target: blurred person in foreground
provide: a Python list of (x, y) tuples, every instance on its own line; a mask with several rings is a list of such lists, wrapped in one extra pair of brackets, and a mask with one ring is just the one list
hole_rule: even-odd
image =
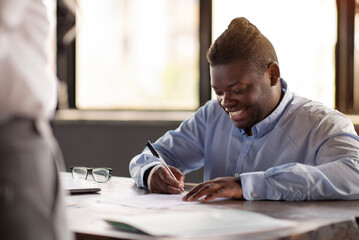
[[(281, 76), (275, 49), (267, 38), (252, 24), (246, 18), (235, 18), (228, 27), (215, 41), (209, 49), (208, 58), (210, 65), (211, 85), (216, 95), (216, 100), (209, 101), (174, 131), (169, 131), (152, 145), (172, 169), (178, 181), (174, 179), (147, 148), (130, 161), (130, 174), (139, 187), (143, 187), (152, 192), (179, 194), (184, 186), (184, 173), (204, 167), (204, 182), (195, 187), (182, 198), (186, 201), (199, 201), (206, 202), (219, 197), (227, 197), (235, 199), (258, 200), (280, 200), (293, 201), (339, 199), (346, 200), (359, 198), (359, 141), (353, 125), (345, 115), (321, 104), (294, 94)], [(306, 67), (304, 62), (297, 73), (306, 78)]]
[(63, 192), (60, 185), (57, 160), (60, 166), (63, 160), (49, 123), (53, 116), (57, 101), (57, 81), (52, 64), (50, 53), (52, 36), (55, 28), (55, 21), (51, 21), (50, 15), (55, 9), (48, 10), (48, 4), (55, 1), (37, 0), (0, 0), (0, 209), (0, 239), (38, 240), (67, 239), (74, 239), (67, 226)]

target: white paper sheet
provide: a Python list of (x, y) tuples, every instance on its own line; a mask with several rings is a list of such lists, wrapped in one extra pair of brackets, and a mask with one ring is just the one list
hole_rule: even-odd
[(270, 231), (296, 226), (296, 223), (291, 221), (276, 219), (262, 214), (236, 209), (212, 209), (210, 210), (201, 210), (189, 212), (177, 212), (165, 211), (153, 213), (147, 213), (130, 216), (120, 217), (108, 220), (112, 225), (120, 228), (117, 223), (125, 223), (150, 235), (157, 236), (211, 236), (215, 235), (242, 234)]
[(194, 202), (190, 202), (182, 201), (183, 196), (187, 193), (177, 194), (160, 194), (150, 193), (152, 194), (139, 195), (128, 197), (130, 198), (112, 199), (100, 200), (99, 203), (105, 203), (118, 205), (134, 207), (139, 208), (167, 208), (172, 206), (181, 205), (198, 204), (199, 202), (198, 201)]

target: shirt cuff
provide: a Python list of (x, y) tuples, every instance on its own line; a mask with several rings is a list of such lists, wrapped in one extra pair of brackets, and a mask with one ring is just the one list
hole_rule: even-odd
[(263, 172), (251, 172), (249, 173), (244, 173), (240, 175), (242, 187), (243, 195), (244, 199), (249, 200), (261, 200), (266, 199), (265, 175), (265, 173)]

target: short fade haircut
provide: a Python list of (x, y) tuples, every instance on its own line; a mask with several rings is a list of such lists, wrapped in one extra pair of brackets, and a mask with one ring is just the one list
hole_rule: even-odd
[(231, 63), (237, 60), (242, 60), (250, 70), (262, 73), (266, 70), (269, 64), (274, 61), (278, 62), (276, 53), (274, 48), (270, 41), (251, 23), (243, 17), (233, 19), (228, 27), (215, 41), (211, 46), (208, 52), (207, 57), (209, 63), (212, 66), (227, 64)]

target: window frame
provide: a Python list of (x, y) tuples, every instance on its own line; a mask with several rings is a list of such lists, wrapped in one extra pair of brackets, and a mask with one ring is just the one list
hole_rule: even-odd
[(354, 37), (355, 11), (356, 5), (355, 0), (337, 0), (337, 16), (338, 20), (337, 29), (337, 42), (335, 52), (336, 57), (335, 66), (336, 70), (335, 79), (335, 108), (346, 114), (359, 114), (358, 103), (355, 103), (355, 94), (359, 94), (354, 92)]
[[(212, 28), (212, 0), (199, 0), (199, 41), (200, 45), (199, 50), (199, 97), (198, 102), (200, 107), (201, 106), (211, 99), (211, 89), (210, 82), (209, 65), (207, 61), (207, 51), (211, 44)], [(74, 39), (70, 44), (65, 46), (59, 41), (57, 41), (57, 75), (60, 81), (63, 81), (67, 87), (68, 103), (68, 109), (76, 109), (76, 41), (76, 35)], [(64, 29), (66, 29), (66, 18), (76, 24), (76, 18), (74, 14), (64, 11), (64, 6), (61, 1), (57, 0), (57, 36), (60, 37), (64, 35)], [(113, 109), (113, 111), (121, 111), (121, 109)], [(92, 110), (84, 110), (88, 112)], [(176, 109), (172, 110), (176, 112)], [(168, 111), (167, 109), (162, 111)]]

